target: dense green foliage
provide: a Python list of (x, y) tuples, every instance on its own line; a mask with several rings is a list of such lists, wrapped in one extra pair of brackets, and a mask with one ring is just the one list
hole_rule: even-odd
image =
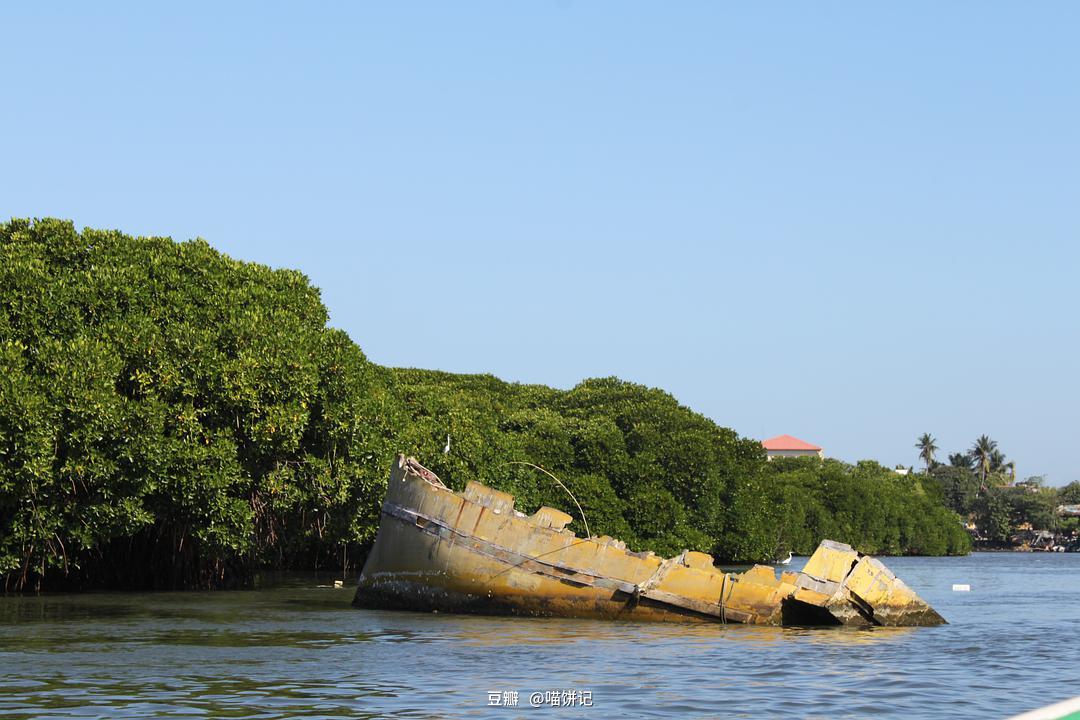
[(982, 488), (982, 483), (977, 474), (968, 468), (955, 465), (939, 465), (930, 470), (930, 477), (937, 483), (943, 498), (943, 503), (963, 517), (967, 517), (973, 510)]
[(924, 476), (899, 474), (874, 462), (865, 461), (853, 466), (834, 460), (779, 459), (769, 463), (769, 470), (774, 474), (773, 493), (774, 502), (783, 509), (776, 526), (782, 546), (792, 548), (799, 553), (809, 553), (821, 537), (851, 539), (864, 552), (879, 554), (922, 554), (933, 555), (966, 553), (970, 548), (970, 540), (957, 515), (945, 509), (940, 489), (933, 483), (923, 483)]
[(1061, 503), (1070, 505), (1075, 504), (1080, 504), (1080, 481), (1075, 481), (1060, 489), (1059, 494), (1059, 499)]
[[(620, 537), (634, 546), (670, 553), (686, 547), (718, 551), (734, 560), (769, 557), (777, 549), (768, 524), (770, 509), (762, 481), (763, 454), (761, 446), (681, 406), (667, 393), (612, 379), (587, 380), (566, 393), (543, 387), (508, 384), (487, 376), (465, 376), (417, 370), (397, 371), (397, 391), (409, 413), (407, 436), (401, 444), (417, 453), (434, 471), (458, 487), (471, 477), (516, 494), (519, 509), (530, 512), (545, 503), (579, 514), (564, 491), (531, 468), (504, 464), (519, 459), (543, 466), (560, 478), (581, 504), (592, 531)], [(445, 456), (440, 453), (447, 432), (451, 437), (453, 451)]]
[(154, 584), (182, 586), (218, 582), (229, 572), (297, 554), (315, 557), (332, 542), (367, 540), (374, 517), (371, 498), (380, 493), (391, 438), (385, 372), (372, 365), (343, 333), (325, 328), (327, 316), (318, 294), (300, 273), (230, 260), (200, 241), (183, 243), (88, 230), (78, 235), (67, 222), (14, 222), (0, 227), (0, 568), (9, 586), (55, 571), (75, 571), (81, 581), (105, 585)]
[(971, 517), (983, 536), (994, 543), (1007, 543), (1020, 528), (1055, 531), (1063, 528), (1067, 525), (1057, 513), (1059, 502), (1058, 489), (1022, 484), (1011, 486), (991, 486), (979, 494), (972, 506)]
[(388, 469), (396, 451), (415, 455), (455, 488), (474, 478), (512, 492), (525, 512), (546, 504), (572, 510), (574, 503), (545, 475), (512, 461), (536, 462), (557, 475), (580, 502), (593, 533), (620, 536), (633, 546), (669, 553), (687, 546), (736, 561), (769, 559), (789, 548), (805, 553), (826, 535), (873, 552), (943, 553), (967, 551), (956, 516), (942, 508), (920, 485), (872, 463), (766, 462), (760, 445), (681, 406), (668, 393), (612, 379), (587, 380), (569, 391), (506, 383), (490, 377), (376, 367), (342, 332), (330, 328), (318, 293), (300, 273), (231, 260), (200, 241), (177, 243), (165, 238), (132, 238), (113, 231), (77, 231), (67, 222), (44, 220), (0, 224), (0, 571), (7, 587), (48, 585), (189, 587), (214, 585), (243, 578), (259, 567), (338, 567), (360, 556), (374, 536)]

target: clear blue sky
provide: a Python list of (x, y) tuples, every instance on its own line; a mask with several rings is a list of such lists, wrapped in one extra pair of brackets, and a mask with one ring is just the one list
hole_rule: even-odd
[(131, 5), (10, 3), (1, 10), (0, 216), (60, 216), (77, 224), (185, 239), (200, 236), (237, 258), (302, 269), (322, 291), (332, 317), (377, 363), (495, 374), (506, 379), (570, 387), (584, 377), (613, 375), (667, 389), (685, 404), (753, 438), (788, 433), (822, 444), (833, 457), (913, 464), (917, 434), (932, 431), (946, 455), (987, 432), (1016, 463), (1020, 475), (1047, 474), (1054, 485), (1080, 478), (1080, 327), (1080, 41), (1080, 4), (1071, 2), (745, 3), (564, 2), (176, 5), (176, 10)]

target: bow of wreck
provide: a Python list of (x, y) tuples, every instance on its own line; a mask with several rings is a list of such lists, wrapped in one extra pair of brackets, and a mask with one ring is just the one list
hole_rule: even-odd
[(446, 487), (437, 476), (413, 459), (399, 456), (392, 470), (376, 541), (362, 571), (353, 604), (363, 607), (494, 614), (748, 623), (767, 625), (939, 625), (946, 621), (879, 561), (840, 543), (824, 540), (800, 572), (784, 572), (777, 578), (773, 567), (758, 565), (742, 573), (726, 573), (714, 567), (712, 556), (691, 550), (670, 558), (628, 550), (623, 542), (607, 536), (580, 538), (567, 528), (571, 515), (547, 506), (530, 515), (515, 511), (513, 496), (471, 481), (461, 494)]

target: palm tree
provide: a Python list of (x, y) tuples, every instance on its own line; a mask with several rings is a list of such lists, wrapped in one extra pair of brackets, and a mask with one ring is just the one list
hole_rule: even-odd
[(984, 485), (987, 477), (992, 469), (993, 456), (996, 451), (1000, 457), (1000, 453), (997, 449), (997, 443), (984, 434), (977, 439), (968, 454), (972, 457), (974, 466), (980, 474), (980, 479)]
[(1010, 477), (1010, 481), (1015, 482), (1015, 465), (1014, 461), (1009, 461), (1000, 450), (994, 449), (990, 457), (990, 473), (1008, 473)]
[(954, 467), (963, 468), (968, 470), (972, 469), (973, 462), (971, 456), (966, 453), (953, 453), (949, 455), (949, 464)]
[(920, 450), (919, 457), (925, 462), (928, 473), (937, 464), (934, 458), (934, 453), (939, 449), (936, 444), (936, 440), (930, 433), (923, 433), (918, 439), (915, 447)]

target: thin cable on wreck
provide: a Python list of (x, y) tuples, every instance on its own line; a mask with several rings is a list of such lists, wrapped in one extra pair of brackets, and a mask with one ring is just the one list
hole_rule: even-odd
[(582, 507), (573, 494), (557, 477), (547, 470), (535, 464), (524, 461), (510, 461), (502, 464), (505, 465), (522, 465), (531, 467), (544, 473), (554, 480), (571, 498), (577, 507), (581, 516), (584, 526), (587, 538), (593, 538), (591, 533)]

